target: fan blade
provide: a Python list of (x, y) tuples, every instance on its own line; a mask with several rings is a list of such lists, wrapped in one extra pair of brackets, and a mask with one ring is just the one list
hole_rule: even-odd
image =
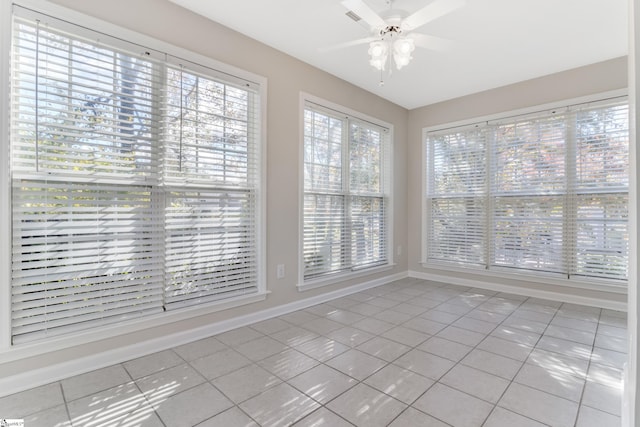
[(404, 19), (401, 24), (401, 28), (406, 31), (410, 31), (419, 28), (427, 23), (447, 14), (463, 6), (466, 2), (466, 0), (436, 0)]
[(342, 49), (353, 46), (369, 43), (375, 40), (379, 40), (379, 37), (368, 37), (366, 38), (358, 39), (330, 46), (322, 47), (317, 50), (320, 52), (328, 52), (336, 50)]
[(374, 11), (365, 3), (361, 0), (345, 0), (341, 3), (346, 9), (352, 11), (361, 18), (374, 29), (380, 29), (386, 27), (385, 21)]
[(454, 43), (451, 40), (428, 35), (420, 33), (410, 33), (407, 37), (413, 39), (416, 46), (435, 51), (446, 51), (451, 49)]

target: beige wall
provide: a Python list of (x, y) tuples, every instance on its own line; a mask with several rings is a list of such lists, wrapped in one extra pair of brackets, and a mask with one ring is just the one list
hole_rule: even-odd
[[(473, 275), (423, 268), (421, 264), (422, 200), (422, 134), (423, 128), (473, 119), (500, 113), (583, 97), (590, 95), (627, 88), (627, 59), (623, 57), (495, 89), (415, 109), (409, 112), (408, 139), (408, 205), (409, 251), (409, 270), (413, 272), (442, 275), (467, 280), (479, 279)], [(626, 295), (605, 293), (593, 291), (582, 291), (575, 289), (522, 281), (491, 279), (494, 284), (512, 285), (550, 292), (564, 292), (590, 298), (604, 298), (621, 302), (626, 301)]]
[[(186, 331), (219, 321), (273, 307), (341, 288), (357, 283), (407, 271), (406, 190), (406, 135), (408, 111), (322, 71), (211, 21), (203, 18), (164, 0), (56, 0), (58, 4), (192, 51), (265, 77), (268, 81), (267, 136), (267, 289), (271, 292), (265, 301), (127, 335), (19, 361), (0, 364), (0, 377), (54, 364), (182, 331)], [(396, 265), (391, 271), (300, 293), (297, 289), (299, 204), (298, 193), (299, 184), (300, 116), (300, 91), (305, 92), (387, 122), (394, 126), (393, 154), (395, 175), (393, 179), (394, 223), (393, 227), (394, 247), (403, 246), (402, 255), (394, 260)], [(285, 279), (276, 279), (276, 264), (285, 264), (286, 274)]]

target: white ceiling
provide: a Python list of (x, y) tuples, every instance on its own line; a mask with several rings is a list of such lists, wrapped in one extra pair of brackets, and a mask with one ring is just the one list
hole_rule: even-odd
[[(367, 45), (363, 44), (335, 50), (325, 50), (330, 46), (370, 36), (366, 29), (345, 15), (346, 10), (339, 0), (171, 0), (171, 1), (328, 72), (404, 107), (409, 109), (625, 55), (627, 51), (627, 0), (468, 0), (464, 6), (417, 29), (421, 33), (448, 39), (454, 42), (445, 50), (438, 51), (416, 48), (412, 62), (403, 69), (384, 76), (385, 86), (379, 86), (380, 74), (368, 64)], [(395, 0), (392, 7), (412, 13), (428, 4), (431, 0)], [(374, 11), (383, 12), (389, 8), (387, 0), (364, 0)]]

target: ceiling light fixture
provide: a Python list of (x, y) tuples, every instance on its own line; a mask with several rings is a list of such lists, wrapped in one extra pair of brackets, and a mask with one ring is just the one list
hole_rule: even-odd
[(408, 64), (412, 59), (411, 55), (415, 48), (415, 44), (412, 38), (404, 36), (400, 27), (395, 25), (389, 25), (380, 31), (380, 39), (370, 42), (368, 53), (370, 56), (370, 65), (381, 71), (385, 70), (387, 63), (391, 64), (392, 58), (398, 71)]

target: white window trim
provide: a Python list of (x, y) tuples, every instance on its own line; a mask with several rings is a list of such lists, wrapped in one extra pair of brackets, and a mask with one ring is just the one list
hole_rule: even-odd
[[(256, 193), (258, 215), (257, 234), (258, 292), (247, 295), (180, 310), (173, 313), (168, 312), (119, 324), (105, 326), (24, 344), (11, 345), (11, 255), (10, 240), (0, 243), (0, 313), (0, 363), (6, 362), (123, 335), (150, 328), (165, 325), (231, 308), (264, 300), (268, 293), (266, 285), (266, 160), (267, 134), (266, 130), (267, 92), (267, 82), (266, 78), (191, 51), (52, 3), (44, 0), (14, 0), (0, 3), (0, 47), (3, 54), (0, 60), (0, 84), (8, 88), (10, 83), (9, 59), (12, 31), (12, 7), (16, 5), (72, 23), (79, 23), (86, 28), (134, 43), (156, 51), (216, 70), (229, 78), (236, 77), (259, 85), (260, 105), (259, 143), (257, 149), (260, 171), (258, 179), (261, 184)], [(9, 168), (3, 168), (0, 177), (0, 233), (5, 236), (11, 236), (11, 205)], [(3, 97), (0, 101), (0, 134), (5, 136), (4, 141), (9, 141), (9, 97)], [(8, 150), (0, 150), (0, 163), (9, 165)]]
[[(393, 154), (394, 138), (394, 132), (392, 124), (318, 97), (302, 91), (299, 98), (299, 154), (298, 158), (299, 174), (299, 189), (298, 193), (299, 207), (298, 250), (298, 276), (297, 289), (301, 292), (334, 284), (344, 281), (382, 272), (392, 269), (395, 265), (394, 260), (394, 238), (393, 234), (394, 212), (393, 190), (394, 186), (393, 172), (394, 158)], [(307, 102), (347, 115), (361, 121), (367, 122), (388, 129), (389, 147), (389, 163), (390, 167), (388, 204), (389, 208), (387, 215), (387, 250), (388, 258), (387, 263), (373, 267), (346, 272), (341, 272), (304, 280), (304, 258), (303, 251), (304, 245), (303, 241), (304, 233), (304, 116), (305, 106)]]
[(541, 272), (508, 272), (502, 271), (498, 268), (487, 270), (483, 267), (462, 267), (452, 263), (427, 261), (428, 251), (426, 233), (428, 225), (428, 216), (426, 190), (427, 167), (426, 163), (426, 146), (425, 141), (429, 133), (444, 131), (448, 129), (481, 126), (496, 120), (503, 120), (508, 118), (536, 113), (557, 108), (565, 108), (572, 105), (603, 101), (610, 98), (624, 97), (628, 95), (628, 89), (621, 89), (545, 104), (448, 123), (426, 127), (422, 128), (421, 149), (421, 163), (422, 167), (421, 180), (421, 202), (422, 206), (421, 217), (421, 264), (423, 268), (459, 273), (476, 274), (484, 277), (508, 279), (569, 287), (573, 288), (627, 294), (627, 281), (616, 283), (608, 280), (593, 278), (567, 278)]

